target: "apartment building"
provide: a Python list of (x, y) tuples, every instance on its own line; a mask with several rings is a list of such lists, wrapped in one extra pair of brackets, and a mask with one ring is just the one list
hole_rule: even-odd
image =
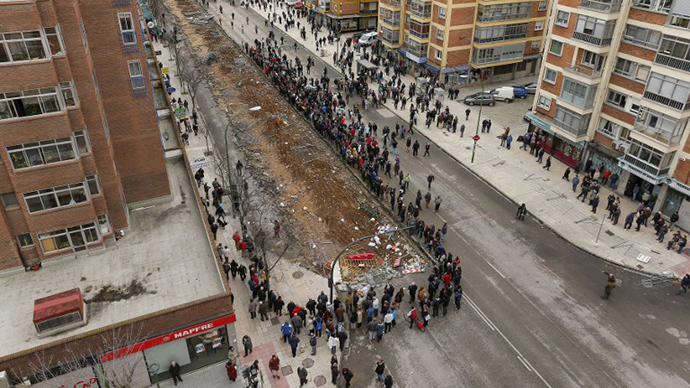
[(139, 18), (134, 2), (130, 0), (0, 0), (0, 160), (0, 270), (34, 266), (51, 257), (80, 253), (102, 245), (114, 236), (114, 232), (128, 227), (128, 205), (168, 197), (170, 190), (157, 122)]
[(538, 73), (549, 6), (549, 1), (449, 0), (380, 0), (379, 30), (382, 41), (389, 50), (394, 50), (410, 69), (416, 71), (423, 67), (440, 76), (441, 81), (460, 82), (458, 75), (482, 73), (484, 77), (494, 80), (509, 79)]
[(305, 5), (315, 13), (316, 20), (335, 31), (346, 32), (362, 30), (375, 30), (377, 23), (378, 0), (307, 0)]
[(542, 144), (559, 159), (572, 166), (603, 165), (619, 176), (617, 192), (639, 201), (647, 192), (655, 208), (668, 216), (688, 205), (686, 199), (690, 192), (690, 151), (688, 121), (690, 114), (690, 2), (686, 0), (557, 0), (551, 18), (551, 29), (533, 111), (527, 117), (534, 129), (539, 129), (546, 134)]

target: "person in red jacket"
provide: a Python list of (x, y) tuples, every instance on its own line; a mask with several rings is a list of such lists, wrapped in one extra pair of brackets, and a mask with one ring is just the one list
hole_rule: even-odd
[(416, 323), (417, 317), (417, 312), (416, 308), (414, 308), (408, 313), (410, 317), (410, 329), (414, 327), (412, 326)]
[(225, 366), (227, 374), (229, 379), (234, 382), (236, 380), (237, 376), (237, 370), (235, 364), (230, 360), (228, 360)]
[(451, 273), (447, 272), (443, 277), (444, 284), (447, 286), (450, 285), (451, 281), (452, 281), (452, 277)]

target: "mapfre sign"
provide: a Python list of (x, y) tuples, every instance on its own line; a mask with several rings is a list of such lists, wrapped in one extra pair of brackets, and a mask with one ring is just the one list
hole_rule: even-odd
[(101, 355), (101, 362), (104, 363), (134, 353), (158, 346), (162, 344), (192, 336), (202, 332), (223, 326), (236, 321), (235, 314), (223, 317), (202, 323), (182, 329), (160, 336), (148, 340)]

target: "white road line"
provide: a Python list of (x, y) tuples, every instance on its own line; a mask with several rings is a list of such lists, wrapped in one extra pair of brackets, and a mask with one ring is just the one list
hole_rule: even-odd
[(506, 279), (506, 276), (503, 275), (490, 261), (486, 260), (484, 261), (495, 270), (502, 278)]
[(464, 297), (470, 305), (485, 323), (493, 330), (497, 332), (516, 354), (518, 359), (520, 360), (529, 372), (533, 372), (548, 388), (553, 388), (543, 377), (529, 362), (505, 335), (501, 331), (472, 300), (469, 296), (465, 293)]

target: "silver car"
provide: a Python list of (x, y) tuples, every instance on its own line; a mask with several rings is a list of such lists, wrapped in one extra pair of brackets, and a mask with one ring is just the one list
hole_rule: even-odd
[(485, 92), (483, 93), (477, 93), (469, 95), (464, 98), (464, 103), (471, 106), (476, 105), (482, 105), (495, 106), (495, 98), (491, 93)]

